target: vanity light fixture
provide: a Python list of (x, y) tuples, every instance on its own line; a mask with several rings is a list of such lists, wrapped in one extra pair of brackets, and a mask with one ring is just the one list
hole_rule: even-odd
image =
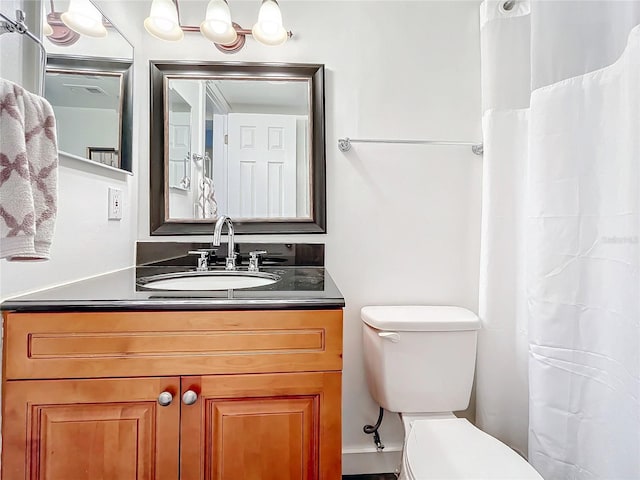
[(182, 39), (184, 35), (182, 29), (180, 28), (177, 7), (171, 0), (153, 0), (151, 7), (149, 16), (144, 20), (144, 27), (149, 33), (158, 38), (170, 41), (177, 41)]
[(63, 23), (75, 32), (92, 37), (104, 37), (108, 34), (103, 22), (103, 17), (101, 12), (88, 0), (70, 0), (69, 6), (67, 11), (61, 14), (61, 19)]
[(217, 44), (229, 45), (236, 42), (238, 35), (232, 23), (229, 6), (226, 0), (210, 0), (207, 7), (205, 20), (201, 23), (200, 28), (201, 33), (208, 39)]
[(234, 53), (238, 51), (244, 46), (247, 35), (251, 35), (259, 42), (266, 45), (281, 45), (293, 34), (283, 27), (281, 11), (276, 0), (263, 0), (258, 15), (258, 20), (251, 30), (243, 28), (232, 20), (229, 6), (226, 0), (210, 0), (207, 7), (204, 21), (198, 26), (185, 26), (180, 24), (179, 15), (179, 0), (153, 0), (149, 17), (144, 22), (145, 29), (152, 35), (163, 40), (174, 41), (181, 40), (184, 32), (193, 32), (200, 31), (204, 37), (213, 42), (218, 50), (227, 53)]
[(252, 29), (252, 35), (260, 42), (266, 45), (279, 45), (285, 42), (288, 37), (288, 33), (283, 26), (281, 12), (276, 0), (263, 0), (259, 11), (258, 20)]
[(43, 33), (51, 43), (62, 46), (69, 46), (75, 44), (79, 39), (81, 33), (89, 36), (98, 37), (105, 37), (107, 33), (105, 22), (101, 13), (87, 0), (83, 0), (79, 3), (75, 0), (70, 3), (68, 11), (64, 13), (56, 11), (53, 0), (50, 0), (50, 13), (46, 14), (46, 19), (43, 25)]

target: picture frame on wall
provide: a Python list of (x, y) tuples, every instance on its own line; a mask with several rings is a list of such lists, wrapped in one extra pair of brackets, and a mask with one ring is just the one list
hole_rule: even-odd
[(119, 159), (118, 152), (115, 148), (101, 147), (87, 147), (87, 156), (90, 160), (110, 166), (114, 167), (119, 168)]

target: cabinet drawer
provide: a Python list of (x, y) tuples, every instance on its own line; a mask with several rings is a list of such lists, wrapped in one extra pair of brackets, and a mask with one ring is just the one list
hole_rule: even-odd
[(5, 313), (5, 379), (52, 378), (77, 378), (222, 374), (342, 370), (342, 310), (272, 311), (156, 312), (36, 313)]

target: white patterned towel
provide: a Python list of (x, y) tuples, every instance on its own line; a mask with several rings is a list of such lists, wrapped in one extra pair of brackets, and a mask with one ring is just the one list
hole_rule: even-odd
[(213, 180), (203, 175), (199, 187), (198, 208), (199, 206), (199, 218), (216, 218), (218, 211), (217, 203), (215, 199), (215, 189)]
[(57, 207), (57, 175), (58, 159), (55, 120), (52, 107), (45, 99), (29, 92), (16, 84), (0, 78), (0, 257), (11, 261), (24, 260), (45, 260), (49, 258), (49, 252), (54, 232)]

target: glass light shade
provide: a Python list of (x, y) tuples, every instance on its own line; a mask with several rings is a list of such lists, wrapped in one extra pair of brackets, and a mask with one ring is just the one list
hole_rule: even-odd
[(210, 0), (207, 7), (205, 20), (201, 23), (200, 28), (202, 34), (208, 39), (215, 43), (225, 45), (234, 43), (237, 38), (237, 33), (232, 24), (229, 7), (226, 0)]
[(53, 35), (54, 32), (53, 29), (46, 20), (43, 23), (43, 32), (42, 30), (43, 35), (48, 37), (52, 35)]
[(275, 0), (263, 0), (262, 4), (259, 11), (258, 20), (252, 29), (252, 36), (258, 41), (266, 45), (279, 45), (285, 42), (289, 36), (283, 26), (280, 8)]
[(64, 24), (75, 32), (92, 37), (106, 37), (107, 31), (102, 22), (102, 15), (96, 7), (87, 0), (70, 0), (69, 6), (67, 11), (61, 14), (61, 19)]
[(148, 33), (160, 39), (170, 41), (178, 41), (183, 39), (184, 33), (180, 27), (176, 5), (170, 0), (153, 0), (151, 7), (149, 16), (144, 20), (144, 26)]

